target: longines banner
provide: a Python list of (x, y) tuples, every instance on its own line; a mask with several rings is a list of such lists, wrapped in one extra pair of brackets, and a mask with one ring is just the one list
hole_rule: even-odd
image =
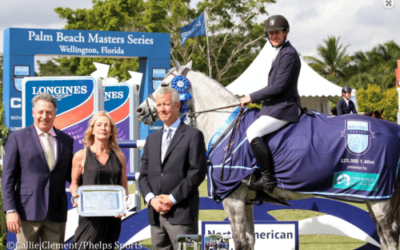
[[(105, 86), (104, 95), (104, 110), (108, 112), (116, 124), (118, 133), (118, 140), (131, 140), (139, 138), (139, 129), (137, 119), (135, 115), (135, 107), (134, 103), (138, 102), (136, 87), (126, 83), (120, 83), (116, 84)], [(124, 154), (127, 162), (127, 173), (134, 173), (134, 162), (136, 162), (139, 167), (139, 160), (140, 156), (138, 151), (131, 148), (121, 148), (121, 150)]]
[(23, 127), (33, 124), (32, 109), (32, 105), (31, 101), (34, 96), (41, 93), (48, 93), (54, 96), (57, 101), (57, 115), (54, 122), (54, 126), (68, 134), (74, 139), (74, 150), (75, 152), (83, 148), (84, 137), (84, 133), (88, 126), (88, 122), (94, 113), (103, 109), (102, 104), (103, 94), (101, 80), (90, 77), (28, 77), (23, 80), (23, 88), (22, 97), (23, 101), (22, 114)]

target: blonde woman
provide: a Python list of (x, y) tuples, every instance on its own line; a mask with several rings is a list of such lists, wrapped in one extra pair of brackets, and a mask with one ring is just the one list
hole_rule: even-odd
[[(83, 185), (122, 185), (125, 189), (126, 195), (128, 195), (127, 179), (126, 172), (126, 161), (124, 155), (119, 148), (117, 144), (117, 131), (116, 126), (109, 114), (103, 111), (99, 111), (89, 120), (88, 128), (85, 132), (84, 144), (85, 148), (77, 152), (73, 158), (70, 191), (74, 201), (73, 208), (77, 205), (75, 199), (77, 196), (76, 191), (80, 183)], [(115, 245), (118, 240), (121, 228), (121, 218), (123, 214), (113, 217), (80, 217), (78, 227), (72, 240), (74, 249), (114, 249)]]

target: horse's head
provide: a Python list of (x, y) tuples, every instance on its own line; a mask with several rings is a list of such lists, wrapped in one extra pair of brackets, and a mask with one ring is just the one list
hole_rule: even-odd
[(384, 118), (382, 116), (384, 110), (383, 109), (380, 111), (376, 110), (374, 111), (364, 112), (365, 117), (366, 116), (369, 116), (375, 118), (384, 120)]
[[(136, 110), (136, 115), (138, 119), (142, 122), (147, 125), (153, 125), (156, 120), (160, 119), (157, 113), (156, 102), (156, 91), (149, 95), (139, 106)], [(190, 69), (191, 71), (192, 64), (191, 60), (186, 66), (182, 66), (173, 58), (175, 67), (171, 68), (167, 74), (158, 88), (171, 87), (173, 79), (178, 76), (183, 75), (185, 76)], [(191, 100), (187, 102), (189, 110), (193, 110), (192, 108), (193, 102)], [(192, 95), (192, 86), (189, 87), (189, 91)]]

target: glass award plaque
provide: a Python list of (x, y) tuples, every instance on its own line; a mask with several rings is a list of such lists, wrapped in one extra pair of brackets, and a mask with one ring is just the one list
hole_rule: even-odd
[(122, 186), (116, 185), (89, 185), (85, 186), (80, 186), (76, 192), (79, 196), (77, 199), (77, 206), (79, 215), (86, 217), (115, 216), (122, 214), (125, 210), (126, 206), (125, 195), (125, 190)]

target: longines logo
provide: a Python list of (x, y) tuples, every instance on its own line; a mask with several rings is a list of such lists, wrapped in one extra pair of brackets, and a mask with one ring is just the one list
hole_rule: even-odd
[(33, 87), (33, 91), (32, 93), (33, 95), (37, 95), (41, 93), (47, 93), (53, 95), (60, 102), (63, 98), (78, 94), (87, 94), (87, 86), (55, 86), (47, 87), (41, 86), (43, 87)]
[(71, 94), (66, 94), (68, 95), (52, 95), (58, 100), (56, 101), (61, 101), (63, 98), (71, 96)]
[(123, 91), (108, 91), (110, 92), (105, 92), (104, 95), (104, 101), (108, 101), (112, 99), (121, 99), (125, 96), (123, 96)]

